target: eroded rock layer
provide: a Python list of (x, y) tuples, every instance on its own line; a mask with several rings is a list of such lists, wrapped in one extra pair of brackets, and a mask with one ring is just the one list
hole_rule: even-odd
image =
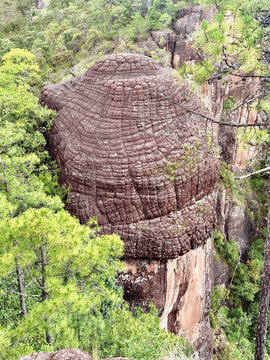
[(103, 233), (117, 232), (125, 242), (125, 258), (171, 259), (199, 246), (209, 237), (214, 225), (214, 208), (211, 196), (217, 177), (218, 162), (212, 146), (209, 147), (210, 135), (205, 132), (202, 120), (195, 112), (208, 115), (206, 110), (199, 99), (190, 90), (187, 84), (178, 85), (171, 72), (158, 66), (156, 62), (145, 56), (130, 54), (118, 54), (109, 56), (96, 62), (84, 75), (67, 82), (45, 87), (42, 91), (40, 103), (58, 111), (58, 116), (48, 137), (50, 151), (61, 169), (60, 181), (70, 187), (70, 211), (85, 223), (93, 216), (97, 216)]

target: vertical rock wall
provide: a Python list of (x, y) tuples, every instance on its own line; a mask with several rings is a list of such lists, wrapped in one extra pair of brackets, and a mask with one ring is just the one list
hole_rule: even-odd
[(125, 299), (130, 302), (132, 309), (136, 306), (148, 307), (149, 302), (154, 303), (158, 310), (161, 317), (161, 328), (167, 329), (171, 332), (184, 337), (198, 350), (199, 358), (203, 360), (210, 359), (212, 351), (212, 338), (208, 315), (210, 309), (212, 282), (213, 278), (212, 269), (212, 246), (210, 238), (204, 245), (190, 251), (182, 256), (166, 261), (130, 260), (125, 262), (125, 269), (119, 278), (119, 283), (123, 286)]
[(161, 327), (164, 327), (180, 336), (184, 336), (193, 346), (199, 350), (200, 359), (209, 359), (211, 355), (212, 340), (208, 314), (210, 309), (212, 281), (212, 266), (211, 241), (210, 239), (202, 246), (193, 250), (182, 256), (167, 262), (166, 300), (163, 312), (161, 318)]

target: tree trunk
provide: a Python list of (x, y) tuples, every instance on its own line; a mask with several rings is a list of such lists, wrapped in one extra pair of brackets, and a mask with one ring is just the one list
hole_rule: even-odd
[(268, 215), (267, 234), (265, 243), (264, 254), (264, 264), (262, 274), (261, 282), (260, 297), (258, 317), (256, 337), (255, 351), (254, 360), (263, 360), (265, 353), (265, 349), (267, 330), (267, 318), (269, 306), (270, 288), (270, 206), (269, 208)]
[[(42, 293), (41, 294), (42, 302), (46, 301), (49, 295), (46, 289), (46, 268), (47, 264), (44, 247), (42, 245), (40, 248), (41, 270), (41, 289)], [(46, 340), (48, 344), (48, 345), (53, 346), (53, 338), (51, 330), (51, 325), (50, 320), (48, 317), (46, 320), (48, 324), (48, 330), (46, 334)]]
[(41, 286), (42, 292), (41, 296), (42, 298), (42, 302), (46, 301), (48, 297), (48, 293), (46, 290), (46, 266), (47, 264), (45, 256), (43, 247), (41, 245), (40, 249), (41, 253)]
[(19, 265), (16, 262), (16, 268), (17, 280), (19, 296), (20, 300), (21, 314), (22, 317), (26, 316), (27, 313), (25, 299), (25, 292), (23, 280), (23, 274), (21, 269)]

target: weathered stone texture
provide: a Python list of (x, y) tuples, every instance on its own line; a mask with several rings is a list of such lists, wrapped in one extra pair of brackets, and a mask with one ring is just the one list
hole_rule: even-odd
[(35, 353), (28, 355), (24, 356), (18, 360), (51, 360), (51, 353), (47, 352), (38, 352), (40, 353)]
[(166, 299), (163, 313), (161, 317), (161, 327), (167, 328), (168, 330), (186, 338), (195, 348), (199, 350), (200, 359), (208, 359), (211, 357), (212, 337), (208, 316), (210, 308), (211, 299), (212, 277), (211, 241), (209, 240), (202, 246), (193, 250), (182, 256), (167, 262), (167, 276)]
[[(45, 352), (41, 352), (28, 355), (24, 356), (18, 360), (93, 360), (93, 359), (92, 355), (79, 349), (69, 348), (67, 349), (59, 350), (54, 353)], [(118, 357), (114, 358), (108, 358), (103, 360), (129, 360), (128, 358)]]
[(200, 117), (185, 110), (180, 106), (184, 106), (203, 114), (207, 114), (206, 109), (185, 83), (178, 87), (170, 71), (157, 66), (156, 62), (144, 56), (128, 54), (110, 55), (100, 60), (83, 75), (69, 82), (48, 86), (43, 89), (40, 100), (42, 104), (58, 110), (58, 116), (48, 137), (50, 151), (60, 167), (61, 172), (60, 181), (71, 188), (69, 210), (83, 222), (87, 222), (90, 216), (97, 216), (103, 233), (117, 232), (125, 242), (125, 258), (138, 259), (171, 259), (199, 246), (210, 236), (215, 220), (213, 201), (211, 197), (217, 178), (218, 170), (218, 161), (215, 153), (207, 148), (207, 144)]
[(151, 32), (151, 36), (154, 41), (158, 46), (160, 49), (168, 51), (173, 54), (176, 39), (176, 35), (174, 31), (170, 30), (164, 31), (159, 31), (161, 30), (157, 31), (153, 31)]
[(180, 67), (183, 62), (190, 61), (199, 61), (200, 59), (196, 50), (193, 46), (193, 39), (192, 37), (194, 32), (200, 29), (200, 25), (203, 19), (209, 21), (213, 17), (214, 13), (214, 8), (209, 9), (208, 8), (206, 12), (202, 7), (198, 5), (194, 5), (180, 11), (178, 15), (178, 19), (174, 22), (173, 29), (177, 36), (173, 53), (172, 64), (174, 68)]
[(148, 260), (138, 259), (136, 260), (125, 260), (125, 268), (118, 278), (118, 283), (124, 288), (124, 299), (130, 302), (131, 309), (134, 309), (137, 305), (147, 309), (150, 302), (154, 303), (158, 310), (160, 316), (163, 312), (166, 299), (167, 275), (167, 262), (156, 260)]
[(129, 301), (132, 308), (139, 305), (147, 308), (150, 301), (154, 303), (158, 310), (161, 317), (161, 327), (166, 329), (180, 336), (184, 336), (198, 351), (200, 360), (206, 360), (210, 359), (212, 351), (212, 336), (208, 316), (210, 308), (212, 281), (213, 277), (212, 270), (212, 249), (210, 238), (205, 244), (175, 259), (169, 260), (165, 262), (156, 260), (125, 260), (125, 271), (120, 275), (119, 280), (120, 284), (124, 287), (125, 299)]

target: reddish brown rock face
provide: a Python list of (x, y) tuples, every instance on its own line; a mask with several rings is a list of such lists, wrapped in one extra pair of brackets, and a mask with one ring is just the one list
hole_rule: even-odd
[(91, 216), (97, 216), (103, 233), (118, 233), (125, 243), (125, 258), (134, 259), (140, 258), (165, 260), (175, 258), (204, 243), (211, 233), (214, 223), (214, 208), (211, 195), (217, 178), (218, 162), (214, 153), (207, 148), (208, 141), (201, 118), (184, 110), (182, 106), (206, 115), (206, 109), (185, 83), (179, 86), (170, 71), (161, 68), (152, 60), (144, 56), (131, 54), (120, 54), (109, 56), (100, 60), (83, 75), (68, 82), (45, 87), (42, 91), (40, 102), (58, 111), (58, 116), (48, 137), (50, 152), (57, 162), (61, 171), (60, 181), (70, 187), (70, 211), (85, 224)]

